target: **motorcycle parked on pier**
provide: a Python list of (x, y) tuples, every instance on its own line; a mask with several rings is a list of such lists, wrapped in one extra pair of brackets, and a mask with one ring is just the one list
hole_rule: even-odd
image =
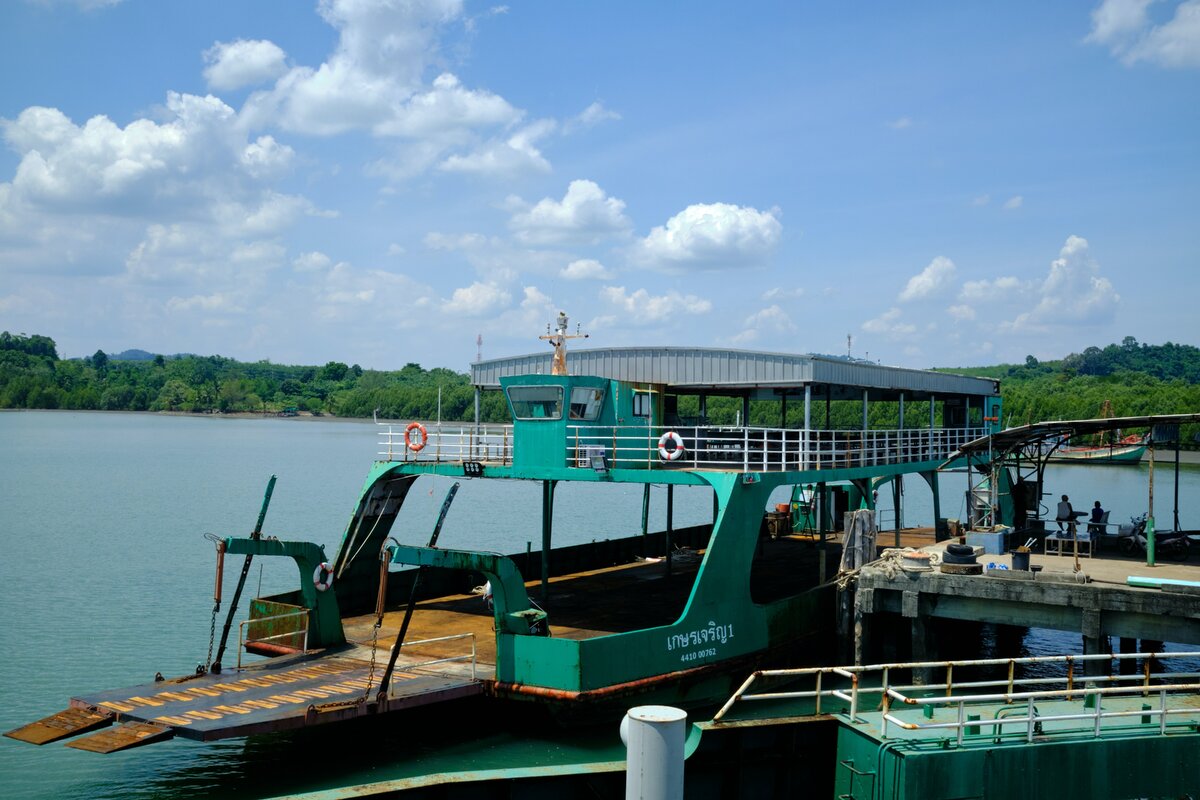
[[(1188, 558), (1191, 544), (1188, 531), (1155, 531), (1155, 553), (1171, 560), (1184, 561)], [(1146, 533), (1147, 513), (1131, 518), (1130, 530), (1119, 532), (1117, 544), (1121, 552), (1128, 554), (1139, 552), (1144, 554), (1147, 549), (1147, 538)]]

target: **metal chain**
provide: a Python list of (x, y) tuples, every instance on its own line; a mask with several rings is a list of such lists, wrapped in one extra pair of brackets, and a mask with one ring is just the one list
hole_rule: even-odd
[(371, 655), (369, 668), (367, 685), (362, 696), (357, 699), (356, 704), (361, 704), (368, 700), (374, 680), (374, 674), (376, 669), (378, 633), (383, 619), (378, 619), (373, 628), (372, 634)]
[(210, 634), (207, 659), (205, 665), (206, 672), (211, 668), (213, 651), (215, 636), (215, 626), (217, 617), (220, 607), (220, 602), (214, 603), (210, 627)]

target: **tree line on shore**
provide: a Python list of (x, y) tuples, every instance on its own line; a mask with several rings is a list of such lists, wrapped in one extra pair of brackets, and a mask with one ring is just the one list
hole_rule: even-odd
[[(474, 392), (468, 375), (443, 368), (425, 369), (413, 362), (396, 371), (369, 370), (333, 360), (322, 366), (280, 365), (268, 361), (242, 362), (220, 356), (138, 354), (136, 359), (111, 357), (101, 350), (84, 359), (61, 359), (51, 337), (0, 333), (0, 408), (129, 410), (204, 413), (306, 413), (369, 418), (374, 412), (387, 419), (432, 419), (439, 418), (449, 421), (474, 419)], [(1006, 427), (1042, 420), (1093, 418), (1107, 402), (1115, 416), (1200, 412), (1200, 348), (1180, 344), (1148, 345), (1126, 336), (1122, 343), (1090, 348), (1057, 361), (1039, 361), (1031, 355), (1021, 364), (946, 369), (942, 371), (1000, 379)], [(707, 404), (708, 420), (717, 425), (734, 423), (741, 406), (738, 399), (713, 397)], [(854, 401), (835, 402), (830, 427), (853, 428), (861, 423), (861, 407)], [(510, 416), (499, 392), (484, 392), (480, 415), (487, 422), (507, 422)], [(751, 407), (750, 424), (769, 426), (779, 425), (778, 403), (754, 402)], [(887, 425), (892, 409), (883, 403), (871, 409), (872, 424)], [(694, 398), (681, 398), (680, 414), (695, 413)], [(1184, 444), (1195, 444), (1196, 430), (1184, 430)]]

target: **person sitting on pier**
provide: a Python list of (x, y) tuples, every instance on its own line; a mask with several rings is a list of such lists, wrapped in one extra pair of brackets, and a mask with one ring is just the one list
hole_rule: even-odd
[(1102, 534), (1107, 524), (1109, 512), (1105, 511), (1102, 507), (1100, 501), (1096, 500), (1092, 509), (1088, 527), (1088, 533), (1093, 534)]
[(1067, 523), (1067, 531), (1073, 533), (1075, 529), (1075, 513), (1067, 495), (1063, 494), (1057, 508), (1056, 521), (1060, 530), (1063, 530), (1063, 522)]

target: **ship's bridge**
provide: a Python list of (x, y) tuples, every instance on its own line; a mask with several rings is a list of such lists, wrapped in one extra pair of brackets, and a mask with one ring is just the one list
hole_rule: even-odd
[[(473, 363), (472, 380), (476, 390), (476, 424), (426, 425), (422, 434), (413, 424), (383, 426), (380, 457), (389, 461), (469, 462), (530, 467), (725, 470), (753, 472), (796, 471), (868, 467), (944, 460), (966, 443), (998, 430), (1001, 413), (998, 380), (892, 367), (838, 357), (701, 348), (607, 348), (572, 352), (567, 375), (553, 375), (550, 352)], [(479, 421), (482, 392), (502, 391), (513, 420), (509, 425), (483, 424)]]

